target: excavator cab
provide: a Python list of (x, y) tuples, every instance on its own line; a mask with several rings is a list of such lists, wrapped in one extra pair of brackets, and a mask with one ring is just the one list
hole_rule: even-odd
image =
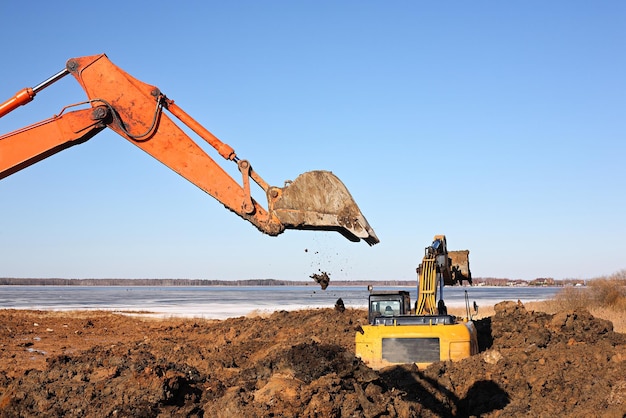
[(410, 299), (410, 295), (408, 291), (372, 291), (369, 295), (368, 323), (375, 324), (377, 317), (391, 317), (409, 314), (411, 308)]

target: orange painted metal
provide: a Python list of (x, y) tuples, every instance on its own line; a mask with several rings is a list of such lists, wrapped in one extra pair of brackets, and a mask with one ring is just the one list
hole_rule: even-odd
[(101, 121), (91, 119), (95, 110), (89, 108), (60, 115), (2, 136), (0, 136), (0, 180), (20, 170), (25, 168), (69, 147), (85, 142), (107, 126)]
[[(171, 106), (190, 128), (200, 135), (226, 159), (234, 160), (236, 156), (233, 149), (219, 140), (160, 93), (159, 89), (136, 79), (112, 63), (105, 54), (70, 59), (67, 63), (67, 68), (84, 89), (92, 106), (107, 109), (113, 120), (106, 122), (108, 127), (170, 168), (222, 203), (231, 210), (250, 222), (263, 232), (270, 235), (279, 235), (284, 229), (279, 220), (248, 195), (241, 186), (174, 122), (161, 108)], [(0, 178), (5, 177), (68, 147), (87, 140), (105, 127), (101, 124), (93, 125), (92, 108), (68, 113), (0, 137)], [(3, 105), (7, 112), (31, 100), (27, 88)], [(251, 200), (254, 206), (251, 211), (248, 205)]]
[[(329, 172), (316, 171), (302, 174), (283, 188), (271, 187), (253, 170), (248, 161), (239, 159), (233, 148), (221, 141), (169, 99), (156, 87), (136, 79), (112, 63), (105, 54), (69, 59), (66, 68), (34, 88), (24, 89), (0, 106), (0, 117), (33, 99), (36, 93), (70, 73), (77, 80), (87, 95), (88, 101), (65, 107), (59, 115), (0, 137), (0, 180), (69, 147), (86, 141), (104, 129), (109, 128), (215, 198), (229, 209), (250, 222), (266, 235), (278, 235), (286, 229), (310, 229), (340, 232), (352, 241), (365, 240), (370, 246), (379, 243), (378, 239), (341, 181)], [(242, 186), (237, 182), (200, 147), (169, 115), (173, 115), (180, 122), (201, 137), (225, 159), (236, 163), (242, 176)], [(268, 201), (267, 210), (250, 196), (250, 178), (265, 192)]]
[(0, 105), (0, 118), (18, 107), (26, 104), (33, 100), (35, 94), (32, 88), (26, 88), (21, 90), (17, 93), (11, 98)]

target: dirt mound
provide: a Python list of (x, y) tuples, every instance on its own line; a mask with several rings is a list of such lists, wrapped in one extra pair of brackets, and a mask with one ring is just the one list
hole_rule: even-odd
[(440, 391), (430, 390), (442, 402), (453, 401), (444, 412), (461, 416), (486, 414), (491, 412), (508, 416), (586, 416), (621, 417), (626, 413), (626, 335), (613, 332), (611, 323), (594, 317), (586, 311), (561, 312), (554, 315), (537, 312), (528, 312), (521, 303), (503, 302), (495, 306), (496, 315), (480, 322), (482, 353), (458, 363), (436, 363), (418, 375), (425, 383), (438, 386)]
[(366, 311), (334, 308), (275, 313), (268, 317), (235, 318), (222, 321), (194, 319), (168, 319), (158, 320), (99, 312), (72, 313), (0, 310), (0, 416), (133, 417), (179, 416), (226, 417), (238, 416), (334, 417), (550, 416), (623, 416), (626, 411), (626, 335), (614, 333), (610, 322), (597, 319), (585, 311), (562, 312), (555, 315), (527, 311), (522, 304), (508, 302), (497, 305), (495, 316), (477, 322), (482, 353), (460, 362), (439, 362), (422, 371), (412, 366), (392, 367), (377, 372), (370, 369), (354, 356), (354, 329), (366, 323)]

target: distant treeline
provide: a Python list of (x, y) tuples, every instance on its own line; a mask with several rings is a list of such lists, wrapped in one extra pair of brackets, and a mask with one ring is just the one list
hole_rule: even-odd
[[(319, 286), (314, 280), (308, 281), (296, 281), (268, 279), (224, 280), (194, 279), (81, 279), (46, 278), (0, 278), (0, 285), (74, 286)], [(487, 278), (473, 278), (473, 285), (502, 286), (561, 286), (584, 285), (585, 281), (581, 279), (569, 279), (557, 280), (550, 278), (538, 278), (530, 281), (517, 279)], [(331, 286), (393, 286), (410, 288), (416, 286), (416, 280), (331, 280)]]
[[(313, 281), (295, 281), (268, 279), (224, 280), (192, 279), (74, 279), (52, 278), (0, 278), (0, 285), (21, 285), (52, 286), (320, 286)], [(387, 281), (331, 281), (332, 285), (337, 286), (366, 286), (375, 284), (377, 286), (415, 286), (415, 281)]]

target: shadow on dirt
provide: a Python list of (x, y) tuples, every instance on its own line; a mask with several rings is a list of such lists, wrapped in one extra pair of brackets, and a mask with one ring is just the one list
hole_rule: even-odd
[(479, 351), (482, 352), (492, 347), (494, 342), (492, 332), (492, 321), (491, 317), (487, 317), (482, 319), (473, 321), (477, 331), (477, 336), (479, 348)]
[(460, 417), (479, 416), (505, 408), (510, 403), (510, 397), (499, 385), (492, 381), (483, 380), (475, 382), (468, 390), (465, 396), (461, 398), (452, 390), (445, 386), (439, 381), (426, 376), (413, 365), (402, 365), (383, 370), (380, 374), (382, 380), (389, 386), (404, 393), (407, 401), (417, 403), (437, 416), (442, 417)]
[[(504, 409), (510, 402), (510, 395), (492, 380), (478, 380), (467, 391), (462, 399), (455, 390), (450, 388), (453, 383), (447, 384), (445, 375), (438, 379), (433, 379), (421, 371), (414, 365), (399, 365), (380, 371), (380, 377), (389, 387), (403, 392), (407, 401), (417, 403), (437, 416), (442, 417), (459, 417), (480, 416), (492, 412)], [(490, 317), (474, 321), (477, 331), (479, 351), (483, 352), (493, 347), (494, 340), (492, 333), (492, 319)]]
[(464, 398), (459, 401), (458, 406), (459, 408), (457, 416), (478, 416), (502, 409), (510, 403), (510, 396), (498, 385), (492, 381), (482, 380), (474, 383), (470, 388)]

